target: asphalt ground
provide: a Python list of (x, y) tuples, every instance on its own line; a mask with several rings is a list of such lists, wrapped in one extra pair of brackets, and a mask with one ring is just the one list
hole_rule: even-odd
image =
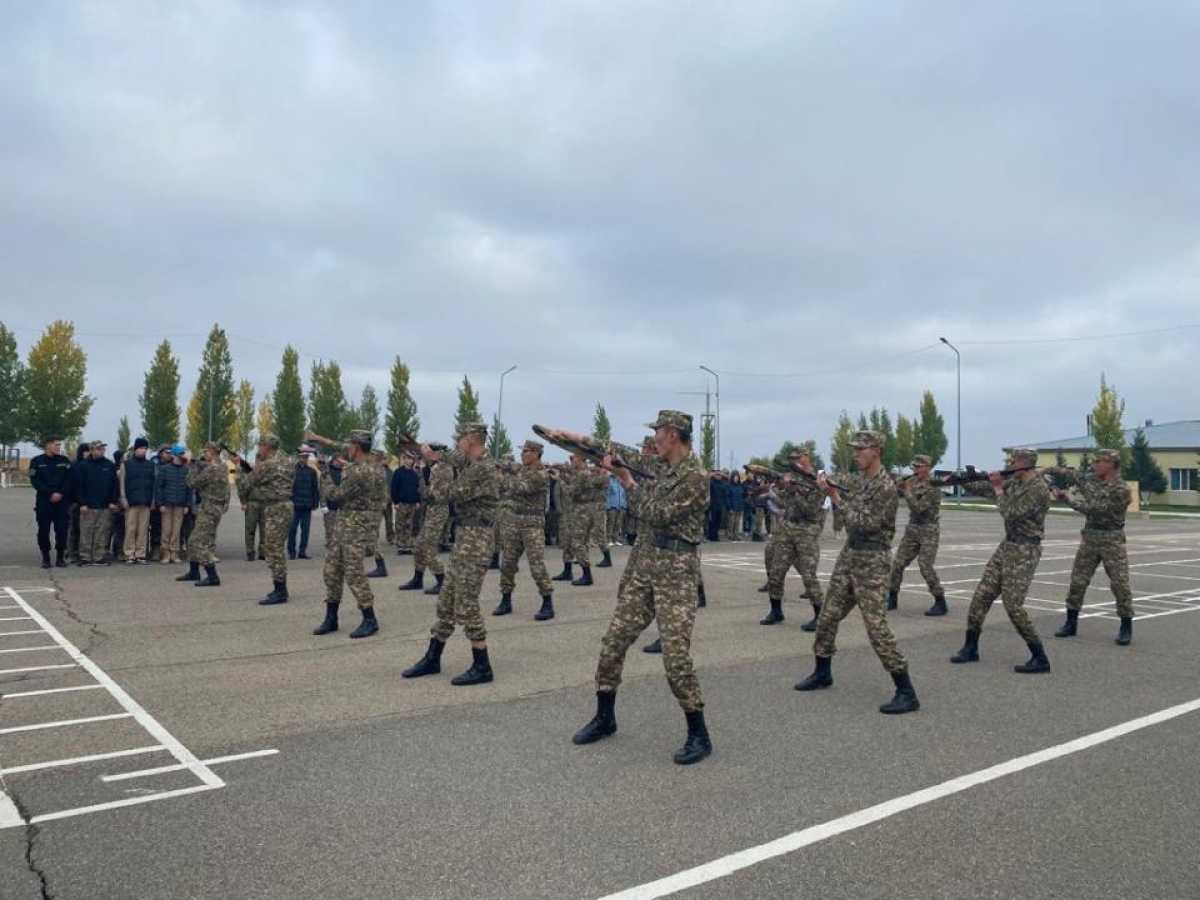
[[(627, 551), (588, 588), (558, 588), (554, 621), (536, 624), (537, 594), (522, 565), (513, 617), (488, 620), (495, 684), (454, 689), (448, 679), (469, 665), (467, 641), (456, 635), (446, 650), (442, 676), (403, 683), (398, 672), (421, 656), (435, 598), (395, 590), (411, 573), (412, 557), (387, 556), (391, 577), (374, 581), (382, 632), (362, 642), (345, 637), (358, 620), (348, 594), (340, 634), (312, 637), (322, 612), (321, 529), (315, 521), (310, 560), (290, 564), (288, 605), (260, 608), (253, 601), (271, 588), (265, 564), (243, 560), (240, 511), (227, 514), (219, 534), (223, 587), (204, 591), (173, 581), (183, 566), (38, 569), (28, 491), (0, 491), (0, 735), (0, 898), (281, 897), (554, 898), (663, 895), (663, 886), (632, 890), (684, 872), (682, 897), (999, 897), (1195, 897), (1200, 783), (1193, 766), (1200, 712), (1187, 711), (1075, 751), (1064, 744), (1200, 698), (1196, 659), (1200, 604), (1200, 522), (1132, 520), (1128, 539), (1138, 615), (1132, 647), (1113, 645), (1117, 622), (1102, 570), (1094, 580), (1078, 639), (1054, 640), (1081, 519), (1053, 514), (1030, 606), (1053, 663), (1052, 675), (1020, 677), (1010, 670), (1027, 655), (998, 602), (987, 622), (976, 666), (948, 665), (961, 640), (967, 599), (1002, 530), (994, 512), (945, 512), (939, 569), (951, 593), (951, 615), (926, 619), (927, 596), (914, 565), (891, 621), (923, 704), (916, 715), (884, 718), (875, 709), (893, 690), (853, 614), (841, 628), (832, 689), (802, 696), (791, 685), (812, 668), (811, 637), (798, 629), (810, 613), (796, 576), (789, 577), (785, 624), (765, 629), (761, 543), (718, 543), (702, 550), (709, 607), (698, 614), (694, 650), (716, 753), (697, 767), (677, 768), (669, 758), (684, 736), (684, 722), (662, 676), (660, 658), (631, 651), (617, 707), (620, 732), (610, 740), (578, 749), (569, 736), (592, 715), (594, 665)], [(946, 794), (858, 823), (863, 811), (937, 786)], [(1051, 748), (1059, 755), (1020, 764), (1000, 778), (952, 781)], [(820, 573), (826, 582), (840, 541), (826, 531)], [(498, 573), (491, 572), (482, 593), (485, 608), (498, 600)], [(762, 860), (741, 869), (732, 854), (761, 847)], [(785, 853), (769, 842), (799, 834), (799, 848)]]

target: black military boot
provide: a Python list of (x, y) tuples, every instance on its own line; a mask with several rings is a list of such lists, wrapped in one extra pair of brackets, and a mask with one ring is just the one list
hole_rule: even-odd
[(1055, 632), (1055, 637), (1063, 638), (1068, 637), (1072, 637), (1077, 636), (1078, 610), (1067, 609), (1066, 614), (1066, 619), (1062, 626)]
[(889, 591), (886, 600), (886, 610), (890, 611), (898, 609), (898, 591)]
[(896, 689), (893, 699), (880, 707), (880, 712), (888, 715), (902, 714), (919, 710), (920, 705), (909, 675), (906, 671), (897, 673), (891, 673)]
[(179, 582), (196, 581), (200, 580), (199, 567), (199, 562), (194, 561), (189, 563), (189, 570), (181, 576), (177, 576), (175, 580)]
[(339, 603), (331, 602), (327, 601), (325, 605), (326, 608), (324, 621), (311, 633), (317, 636), (323, 635), (335, 632), (339, 630), (338, 613)]
[(279, 582), (274, 582), (274, 590), (262, 599), (258, 601), (259, 605), (274, 605), (286, 603), (289, 599), (287, 589), (286, 580)]
[(247, 561), (255, 561), (256, 557), (255, 553), (252, 551), (248, 551), (246, 554)]
[(783, 622), (785, 618), (782, 609), (782, 599), (770, 598), (770, 610), (766, 617), (760, 620), (760, 625), (774, 625)]
[(684, 744), (673, 756), (673, 761), (680, 765), (689, 765), (700, 761), (712, 753), (712, 744), (707, 731), (702, 710), (685, 711), (688, 733)]
[(654, 641), (643, 648), (643, 652), (650, 654), (662, 654), (662, 645), (661, 636)]
[(813, 612), (813, 616), (811, 620), (800, 625), (802, 631), (811, 633), (816, 631), (821, 608), (821, 603), (812, 603)]
[(966, 631), (964, 644), (958, 653), (950, 658), (951, 663), (970, 663), (979, 661), (978, 648), (978, 643), (981, 632), (977, 629), (968, 628)]
[(210, 565), (206, 564), (204, 567), (205, 571), (205, 577), (198, 580), (194, 583), (193, 587), (215, 587), (221, 584), (219, 576), (215, 565)]
[(591, 566), (585, 563), (581, 565), (582, 573), (580, 577), (571, 582), (573, 586), (590, 586), (594, 584), (591, 572)]
[(435, 596), (440, 594), (444, 583), (445, 575), (444, 573), (435, 575), (435, 583), (429, 587), (424, 589), (424, 594), (428, 595)]
[(762, 593), (767, 593), (769, 590), (769, 582), (765, 584), (758, 589), (757, 588), (757, 592)]
[(493, 682), (494, 677), (488, 655), (487, 647), (479, 648), (472, 647), (472, 654), (473, 662), (469, 669), (451, 679), (451, 684), (457, 686), (466, 686)]
[(502, 594), (501, 601), (493, 611), (493, 616), (501, 616), (511, 614), (513, 610), (510, 591)]
[(55, 567), (60, 568), (67, 568), (67, 563), (65, 557), (64, 551), (60, 549), (56, 549)]
[(928, 610), (923, 615), (933, 617), (946, 615), (948, 611), (946, 600), (944, 595), (935, 595), (934, 602)]
[(401, 673), (403, 678), (410, 679), (435, 674), (439, 674), (441, 670), (440, 661), (445, 644), (435, 637), (431, 637), (426, 653), (418, 662)]
[(498, 570), (500, 567), (500, 555), (498, 551), (492, 555), (488, 568), (490, 570)]
[(573, 743), (577, 745), (587, 745), (617, 733), (617, 723), (615, 717), (615, 691), (597, 691), (596, 695), (597, 701), (597, 710), (595, 716), (572, 737)]
[(48, 550), (41, 551), (41, 568), (46, 569), (51, 568), (51, 564), (50, 555)]
[(552, 599), (552, 594), (546, 594), (542, 596), (542, 606), (533, 618), (537, 621), (546, 621), (554, 618), (555, 614)]
[(411, 590), (422, 590), (424, 586), (423, 582), (424, 570), (417, 569), (410, 580), (398, 586), (398, 590), (404, 591)]
[(597, 564), (597, 568), (608, 568), (613, 566), (610, 550), (606, 548), (602, 552), (602, 558), (601, 562)]
[(1126, 646), (1130, 644), (1132, 640), (1132, 617), (1121, 617), (1118, 635), (1115, 639), (1115, 643), (1122, 646)]
[(707, 605), (707, 599), (704, 585), (701, 581), (698, 586), (697, 608), (705, 608)]
[(373, 607), (362, 608), (362, 620), (359, 626), (355, 630), (350, 633), (349, 637), (353, 639), (364, 638), (376, 634), (379, 630), (379, 626)]
[(1014, 666), (1014, 672), (1025, 674), (1034, 674), (1047, 673), (1051, 671), (1049, 661), (1045, 653), (1043, 645), (1038, 641), (1026, 643), (1032, 655), (1026, 663)]
[(555, 576), (553, 576), (551, 580), (558, 581), (572, 581), (573, 576), (572, 569), (572, 563), (566, 562), (562, 571), (562, 572)]
[(369, 578), (380, 578), (387, 577), (388, 573), (385, 563), (381, 555), (376, 554), (375, 559), (376, 564), (374, 569), (365, 575)]
[(815, 671), (807, 678), (794, 685), (794, 689), (798, 691), (812, 691), (832, 686), (833, 682), (831, 671), (831, 657), (815, 656)]

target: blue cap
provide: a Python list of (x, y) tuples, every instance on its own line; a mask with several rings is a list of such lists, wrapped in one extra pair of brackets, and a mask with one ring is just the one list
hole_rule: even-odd
[(180, 456), (186, 453), (186, 447), (180, 443), (176, 443), (169, 449), (172, 455)]

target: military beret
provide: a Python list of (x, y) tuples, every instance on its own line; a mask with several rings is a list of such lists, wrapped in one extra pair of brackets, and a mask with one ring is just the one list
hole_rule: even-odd
[(1103, 460), (1118, 465), (1121, 463), (1121, 456), (1119, 451), (1111, 449), (1100, 449), (1094, 455), (1094, 459), (1098, 461)]
[(523, 450), (527, 450), (535, 452), (541, 455), (544, 450), (544, 445), (540, 442), (533, 440), (526, 440), (523, 445)]
[(932, 466), (931, 456), (920, 454), (913, 456), (911, 463), (912, 467), (919, 466), (923, 466), (928, 467)]
[(455, 439), (457, 440), (468, 435), (477, 434), (486, 439), (488, 432), (488, 427), (485, 422), (475, 421), (470, 421), (463, 423), (456, 428)]
[(673, 427), (684, 432), (691, 433), (693, 420), (691, 415), (680, 411), (667, 409), (659, 411), (656, 421), (652, 423), (648, 423), (647, 427), (656, 430), (663, 427)]
[(280, 438), (275, 434), (270, 432), (261, 434), (258, 440), (259, 445), (274, 449), (278, 449), (280, 445)]
[(879, 432), (867, 430), (862, 430), (855, 433), (850, 442), (851, 446), (857, 449), (868, 448), (882, 449), (884, 442), (883, 436)]

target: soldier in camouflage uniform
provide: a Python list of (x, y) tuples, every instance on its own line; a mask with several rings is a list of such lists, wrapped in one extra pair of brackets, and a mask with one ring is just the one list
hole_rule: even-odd
[(455, 543), (450, 560), (448, 578), (438, 600), (437, 617), (427, 651), (420, 661), (402, 673), (406, 679), (439, 673), (442, 651), (457, 625), (461, 625), (471, 644), (473, 661), (470, 669), (450, 681), (455, 686), (480, 684), (494, 681), (486, 641), (486, 631), (479, 607), (479, 595), (493, 548), (493, 536), (499, 489), (497, 466), (485, 452), (487, 426), (481, 422), (468, 422), (460, 426), (456, 435), (457, 449), (448, 456), (455, 478), (449, 489), (449, 501), (455, 505), (457, 519)]
[[(323, 515), (324, 539), (327, 554), (331, 552), (336, 545), (336, 526), (338, 511), (338, 505), (336, 500), (331, 500), (322, 491), (322, 501), (325, 505), (325, 511)], [(324, 461), (318, 460), (318, 468), (322, 475), (328, 473), (331, 485), (336, 486), (340, 483), (342, 471), (342, 463), (340, 459)]]
[[(788, 475), (783, 478), (777, 491), (782, 514), (768, 547), (770, 552), (767, 557), (770, 612), (759, 624), (773, 625), (783, 621), (782, 603), (786, 573), (794, 565), (800, 573), (807, 593), (813, 606), (814, 617), (818, 616), (821, 608), (822, 592), (817, 573), (820, 551), (820, 539), (824, 518), (824, 492), (814, 480)], [(791, 452), (789, 459), (792, 463), (811, 475), (815, 475), (808, 449), (802, 445)]]
[[(264, 532), (263, 507), (261, 503), (249, 499), (248, 484), (246, 477), (249, 473), (240, 471), (235, 481), (236, 490), (244, 512), (244, 529), (245, 551), (247, 561), (261, 560), (265, 559), (263, 542)], [(257, 550), (256, 547), (256, 533), (257, 535)]]
[(280, 450), (278, 436), (268, 433), (260, 436), (255, 464), (252, 471), (243, 474), (242, 479), (249, 502), (262, 504), (264, 551), (273, 581), (273, 591), (259, 601), (260, 606), (286, 603), (289, 598), (287, 586), (287, 559), (285, 550), (286, 538), (293, 514), (291, 498), (296, 461)]
[(916, 711), (920, 705), (909, 675), (907, 661), (897, 647), (886, 618), (884, 606), (884, 591), (890, 568), (890, 546), (894, 536), (898, 497), (893, 481), (881, 464), (884, 437), (876, 431), (858, 431), (851, 440), (859, 475), (848, 478), (847, 493), (843, 495), (822, 474), (817, 479), (829, 495), (834, 507), (844, 510), (847, 532), (847, 541), (838, 557), (818, 620), (814, 642), (815, 669), (812, 675), (794, 686), (797, 691), (810, 691), (832, 686), (831, 659), (836, 651), (835, 641), (839, 625), (854, 606), (858, 605), (872, 647), (895, 683), (896, 692), (892, 700), (879, 708), (883, 714), (900, 714)]
[(510, 491), (512, 477), (517, 467), (515, 462), (510, 457), (497, 461), (498, 479), (498, 501), (496, 519), (493, 535), (494, 552), (489, 563), (489, 570), (499, 570), (502, 550), (505, 542), (505, 535), (512, 527), (512, 499)]
[(934, 599), (934, 604), (925, 612), (926, 616), (941, 616), (947, 613), (945, 594), (934, 566), (940, 537), (940, 508), (942, 497), (942, 488), (930, 481), (932, 461), (928, 455), (917, 455), (912, 459), (913, 476), (901, 482), (899, 489), (909, 509), (909, 519), (892, 566), (887, 603), (887, 610), (896, 609), (905, 568), (916, 558), (922, 575)]
[(365, 575), (369, 578), (379, 578), (386, 577), (388, 573), (384, 559), (379, 550), (380, 527), (381, 521), (386, 527), (385, 541), (391, 542), (390, 509), (390, 496), (388, 490), (390, 475), (385, 455), (379, 450), (368, 455), (364, 462), (375, 467), (378, 478), (373, 481), (373, 502), (378, 515), (373, 527), (366, 529), (365, 558), (374, 558), (375, 568)]
[(713, 748), (704, 721), (703, 700), (690, 655), (700, 569), (699, 550), (709, 500), (708, 479), (691, 451), (692, 417), (682, 412), (664, 409), (651, 426), (663, 461), (654, 480), (637, 483), (627, 468), (615, 470), (640, 521), (639, 537), (619, 591), (618, 604), (603, 641), (596, 674), (597, 711), (593, 719), (574, 735), (575, 744), (592, 743), (616, 732), (615, 698), (627, 649), (656, 617), (662, 634), (664, 664), (669, 685), (685, 714), (688, 730), (687, 740), (673, 758), (678, 765), (696, 763), (710, 754)]
[(449, 518), (450, 490), (454, 476), (452, 465), (442, 460), (441, 453), (423, 444), (421, 451), (423, 458), (432, 466), (428, 484), (423, 477), (420, 484), (424, 512), (422, 524), (414, 549), (414, 574), (410, 581), (399, 586), (399, 590), (421, 590), (424, 586), (423, 578), (427, 568), (435, 577), (435, 584), (425, 589), (425, 594), (434, 595), (440, 594), (444, 582), (445, 570), (438, 556), (443, 531)]
[(574, 519), (575, 505), (572, 498), (574, 474), (574, 467), (569, 464), (565, 466), (557, 466), (552, 469), (551, 476), (557, 482), (557, 496), (560, 513), (559, 522), (559, 539), (564, 569), (557, 575), (552, 577), (553, 581), (573, 581), (574, 577), (572, 566), (575, 555), (573, 538), (575, 531)]
[(571, 460), (573, 469), (569, 483), (572, 503), (571, 528), (572, 561), (581, 567), (581, 576), (571, 582), (575, 586), (588, 586), (594, 584), (591, 572), (590, 553), (593, 547), (600, 547), (604, 555), (599, 567), (611, 567), (610, 551), (604, 544), (606, 517), (605, 506), (607, 494), (608, 472), (598, 467), (589, 467), (583, 456), (573, 455)]
[[(189, 572), (176, 579), (180, 581), (193, 581), (197, 587), (215, 587), (221, 584), (216, 568), (215, 541), (219, 522), (228, 506), (230, 496), (229, 471), (220, 457), (220, 449), (216, 443), (208, 442), (204, 448), (204, 457), (190, 466), (187, 476), (187, 486), (197, 493), (200, 502), (195, 525), (188, 544)], [(200, 579), (199, 568), (203, 564), (206, 576)]]
[(352, 431), (340, 455), (346, 460), (336, 484), (327, 468), (323, 473), (311, 457), (308, 464), (318, 473), (322, 498), (337, 505), (335, 533), (324, 561), (323, 576), (327, 592), (325, 620), (313, 631), (315, 636), (338, 631), (338, 613), (344, 584), (349, 587), (362, 614), (361, 624), (350, 634), (350, 638), (363, 638), (377, 633), (379, 628), (373, 605), (373, 595), (363, 567), (371, 541), (378, 539), (380, 499), (386, 480), (385, 472), (370, 455), (372, 436), (367, 430)]
[(511, 596), (515, 586), (515, 578), (521, 554), (526, 554), (531, 575), (537, 586), (542, 599), (541, 609), (533, 616), (538, 622), (554, 618), (552, 596), (553, 588), (544, 562), (544, 515), (548, 485), (548, 476), (541, 462), (544, 447), (539, 441), (527, 440), (522, 447), (522, 465), (506, 477), (508, 498), (511, 506), (507, 513), (503, 532), (502, 566), (500, 580), (502, 598), (492, 615), (506, 615), (512, 612)]
[(1056, 633), (1056, 637), (1076, 636), (1078, 617), (1087, 588), (1098, 565), (1103, 563), (1116, 604), (1120, 625), (1116, 643), (1125, 647), (1132, 639), (1133, 604), (1124, 529), (1127, 508), (1131, 500), (1129, 491), (1120, 474), (1120, 452), (1103, 448), (1096, 453), (1090, 471), (1082, 472), (1065, 468), (1050, 468), (1045, 472), (1058, 476), (1068, 485), (1076, 488), (1079, 496), (1073, 496), (1061, 489), (1054, 490), (1055, 496), (1086, 516), (1079, 546), (1074, 561), (1066, 604), (1066, 621)]
[(1050, 665), (1037, 632), (1024, 606), (1026, 595), (1040, 560), (1045, 518), (1050, 504), (1049, 488), (1036, 468), (1037, 452), (1030, 449), (1011, 450), (1009, 465), (1015, 472), (1007, 478), (1001, 473), (992, 473), (986, 485), (966, 485), (967, 492), (978, 495), (992, 494), (996, 499), (996, 505), (1004, 520), (1006, 536), (986, 565), (971, 602), (964, 646), (950, 661), (956, 663), (978, 662), (978, 642), (984, 620), (995, 599), (1000, 597), (1012, 623), (1030, 649), (1031, 657), (1025, 664), (1014, 666), (1014, 671), (1021, 673), (1044, 673), (1050, 671)]

